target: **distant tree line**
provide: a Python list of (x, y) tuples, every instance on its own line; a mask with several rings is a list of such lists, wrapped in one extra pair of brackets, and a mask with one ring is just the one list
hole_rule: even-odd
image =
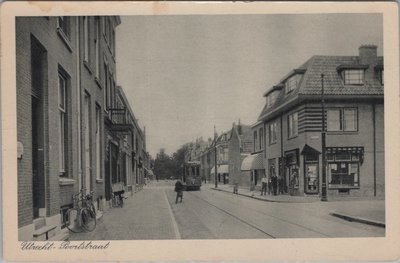
[(154, 161), (154, 168), (153, 170), (157, 180), (174, 178), (172, 179), (180, 179), (182, 176), (182, 165), (185, 159), (185, 153), (188, 148), (189, 144), (184, 144), (174, 153), (170, 156), (165, 153), (165, 149), (160, 149), (159, 154), (158, 152)]

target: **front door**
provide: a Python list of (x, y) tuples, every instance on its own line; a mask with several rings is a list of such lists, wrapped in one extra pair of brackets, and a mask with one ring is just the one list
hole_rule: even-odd
[(90, 126), (91, 128), (90, 121), (90, 97), (86, 94), (85, 93), (84, 106), (84, 134), (85, 156), (85, 181), (84, 179), (86, 191), (89, 194), (92, 188), (91, 185), (92, 172), (91, 174), (92, 169), (91, 164), (91, 136), (90, 138), (91, 131)]
[(43, 108), (42, 101), (32, 96), (32, 111), (31, 109), (32, 125), (31, 135), (32, 141), (32, 186), (33, 208), (33, 214), (34, 218), (39, 218), (39, 208), (45, 208), (45, 191), (44, 158), (44, 133), (43, 129), (44, 125), (43, 120)]

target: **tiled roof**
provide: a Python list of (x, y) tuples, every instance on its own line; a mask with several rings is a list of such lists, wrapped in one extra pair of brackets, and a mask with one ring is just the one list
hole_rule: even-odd
[[(383, 98), (384, 88), (377, 78), (367, 78), (367, 74), (366, 76), (364, 85), (344, 85), (341, 77), (337, 69), (338, 66), (343, 65), (360, 65), (359, 58), (358, 56), (313, 56), (301, 66), (298, 68), (305, 71), (300, 81), (300, 85), (288, 94), (285, 94), (285, 88), (281, 90), (273, 106), (269, 107), (269, 108), (265, 105), (259, 116), (258, 120), (264, 119), (270, 113), (275, 111), (280, 107), (303, 96), (312, 96), (314, 95), (321, 96), (321, 74), (324, 74), (324, 94), (327, 96), (351, 96), (355, 97), (366, 96), (379, 96)], [(279, 84), (281, 84), (296, 71), (293, 70), (283, 78)], [(376, 65), (371, 65), (369, 66), (383, 65), (383, 57), (378, 57)]]

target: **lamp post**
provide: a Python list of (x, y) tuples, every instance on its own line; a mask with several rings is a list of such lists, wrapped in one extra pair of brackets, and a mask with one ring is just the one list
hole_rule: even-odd
[(216, 143), (217, 145), (216, 129), (214, 125), (214, 152), (215, 154), (214, 159), (215, 165), (214, 163), (215, 167), (215, 188), (218, 188), (217, 175), (217, 146)]
[(326, 171), (326, 141), (325, 120), (325, 110), (324, 89), (324, 74), (321, 74), (321, 85), (322, 89), (321, 94), (322, 117), (322, 130), (321, 134), (322, 144), (322, 182), (321, 197), (321, 201), (328, 201), (327, 196), (327, 192)]

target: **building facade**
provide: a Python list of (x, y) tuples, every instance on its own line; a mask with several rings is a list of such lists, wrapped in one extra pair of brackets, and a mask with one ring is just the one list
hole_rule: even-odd
[[(274, 174), (282, 178), (283, 192), (293, 195), (321, 195), (323, 162), (322, 153), (324, 148), (326, 155), (326, 176), (328, 196), (384, 196), (384, 107), (383, 58), (377, 55), (377, 47), (372, 45), (364, 45), (359, 48), (359, 56), (314, 56), (301, 66), (288, 73), (280, 82), (265, 93), (266, 103), (258, 119), (265, 131), (263, 142), (265, 149), (264, 165), (269, 177)], [(322, 130), (326, 132), (326, 145), (322, 147)]]
[(239, 123), (237, 126), (234, 122), (231, 132), (230, 131), (231, 136), (228, 143), (229, 157), (228, 161), (230, 181), (229, 182), (230, 185), (236, 185), (244, 187), (248, 187), (250, 184), (251, 177), (249, 172), (245, 171), (241, 172), (241, 166), (245, 158), (251, 154), (253, 150), (252, 133), (251, 127), (247, 125), (243, 125)]
[[(107, 17), (17, 17), (16, 22), (17, 113), (17, 138), (20, 151), (18, 158), (18, 218), (19, 240), (65, 239), (68, 235), (62, 230), (67, 218), (65, 213), (72, 205), (72, 196), (82, 189), (86, 189), (87, 194), (93, 190), (96, 209), (101, 210), (105, 209), (113, 180), (124, 181), (127, 186), (133, 173), (130, 165), (136, 142), (124, 132), (119, 132), (117, 127), (121, 112), (114, 109), (127, 108), (127, 101), (121, 101), (116, 84), (115, 29), (121, 22), (119, 16)], [(143, 132), (138, 128), (138, 135)]]

